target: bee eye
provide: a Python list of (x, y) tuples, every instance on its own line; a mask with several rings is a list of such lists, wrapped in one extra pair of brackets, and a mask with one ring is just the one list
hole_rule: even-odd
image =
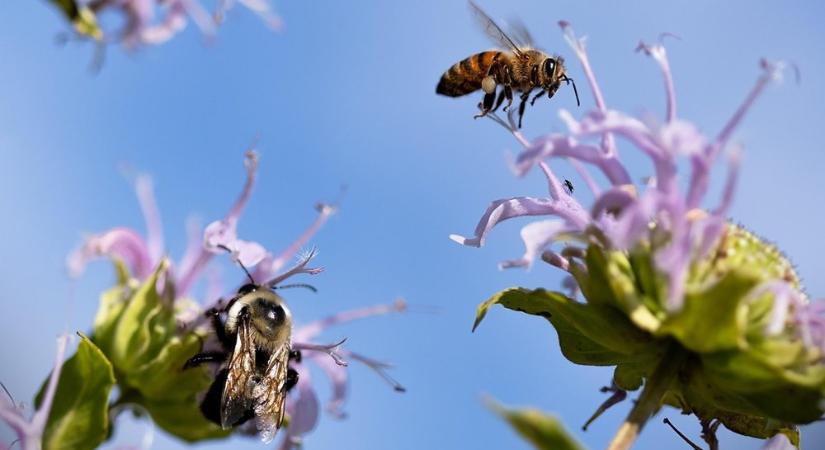
[(271, 324), (275, 325), (279, 325), (284, 322), (285, 316), (285, 312), (282, 306), (278, 304), (275, 304), (259, 299), (258, 304), (259, 309), (262, 314), (264, 319)]
[(242, 286), (238, 289), (238, 294), (240, 295), (244, 295), (257, 289), (257, 285), (249, 283)]
[(554, 73), (555, 69), (555, 62), (552, 58), (548, 58), (545, 62), (545, 72), (547, 77), (552, 77)]

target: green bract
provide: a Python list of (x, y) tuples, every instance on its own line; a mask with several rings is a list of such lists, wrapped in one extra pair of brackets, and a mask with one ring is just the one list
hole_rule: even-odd
[[(84, 338), (75, 355), (64, 364), (54, 406), (48, 422), (45, 448), (63, 448), (48, 444), (53, 435), (54, 442), (63, 442), (65, 433), (83, 437), (95, 436), (97, 440), (80, 443), (71, 443), (70, 448), (93, 448), (109, 434), (107, 418), (111, 407), (137, 405), (148, 411), (154, 423), (169, 433), (189, 442), (210, 438), (226, 437), (229, 433), (203, 417), (198, 406), (198, 395), (204, 392), (212, 381), (204, 367), (182, 370), (186, 360), (200, 351), (203, 337), (192, 331), (179, 332), (171, 299), (161, 298), (157, 290), (158, 281), (167, 269), (168, 263), (163, 260), (150, 277), (140, 284), (130, 278), (123, 264), (116, 261), (118, 280), (117, 285), (102, 295), (91, 338)], [(116, 382), (117, 397), (111, 405), (109, 399), (110, 390)], [(92, 427), (96, 432), (76, 432), (76, 427)], [(84, 404), (65, 405), (68, 398)], [(84, 393), (80, 399), (76, 396), (79, 391)], [(102, 376), (107, 382), (96, 380)]]
[(479, 306), (474, 327), (478, 325), (492, 305), (499, 304), (509, 309), (543, 317), (556, 329), (562, 354), (572, 362), (586, 365), (615, 366), (614, 383), (624, 390), (638, 390), (664, 363), (676, 365), (674, 375), (653, 410), (668, 404), (705, 420), (717, 419), (737, 433), (764, 439), (783, 432), (798, 446), (799, 436), (795, 425), (812, 422), (822, 416), (825, 393), (825, 364), (818, 350), (804, 345), (790, 324), (782, 333), (773, 334), (765, 332), (773, 302), (773, 293), (753, 296), (755, 286), (779, 278), (799, 285), (790, 264), (772, 247), (740, 227), (729, 225), (721, 242), (710, 257), (691, 269), (683, 307), (677, 311), (668, 311), (664, 301), (665, 280), (654, 270), (649, 249), (640, 247), (631, 252), (606, 250), (596, 244), (589, 244), (583, 266), (573, 272), (586, 302), (576, 301), (559, 292), (513, 288), (501, 291)]

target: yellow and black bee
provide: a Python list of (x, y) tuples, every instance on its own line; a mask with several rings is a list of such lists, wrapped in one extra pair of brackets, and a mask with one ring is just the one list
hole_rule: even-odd
[[(575, 84), (566, 74), (563, 59), (558, 56), (551, 56), (534, 48), (532, 37), (523, 25), (518, 24), (512, 29), (516, 40), (512, 39), (485, 13), (476, 5), (470, 1), (470, 9), (487, 35), (496, 43), (507, 50), (493, 50), (476, 53), (455, 64), (443, 74), (436, 88), (436, 93), (452, 97), (459, 97), (482, 89), (485, 95), (479, 106), (481, 112), (474, 117), (481, 117), (498, 109), (507, 98), (508, 102), (505, 111), (512, 105), (514, 91), (520, 92), (519, 119), (518, 127), (521, 127), (522, 117), (530, 94), (535, 88), (541, 91), (532, 99), (531, 104), (543, 95), (547, 94), (548, 98), (552, 98), (562, 82), (572, 83), (578, 104), (579, 100)], [(501, 86), (497, 97), (496, 91)]]
[(269, 287), (256, 284), (252, 282), (241, 287), (233, 298), (223, 308), (213, 308), (206, 312), (223, 350), (199, 353), (186, 362), (184, 369), (207, 363), (219, 363), (221, 367), (201, 404), (201, 410), (205, 417), (226, 429), (240, 425), (254, 418), (264, 441), (270, 441), (281, 426), (284, 418), (286, 393), (298, 383), (298, 372), (288, 366), (291, 359), (300, 362), (301, 354), (291, 349), (292, 320), (290, 312), (282, 298)]

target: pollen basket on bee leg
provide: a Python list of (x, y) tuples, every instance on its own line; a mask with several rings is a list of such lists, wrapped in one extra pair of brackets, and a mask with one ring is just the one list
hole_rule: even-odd
[(496, 87), (496, 83), (493, 77), (491, 76), (486, 76), (482, 81), (482, 89), (485, 93), (490, 94), (494, 92), (495, 92)]

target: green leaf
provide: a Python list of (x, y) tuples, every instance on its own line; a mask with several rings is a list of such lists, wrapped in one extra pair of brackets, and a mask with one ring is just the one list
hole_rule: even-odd
[(731, 271), (709, 287), (702, 290), (691, 290), (686, 293), (684, 306), (681, 311), (668, 317), (662, 324), (657, 334), (675, 336), (684, 347), (696, 352), (705, 353), (740, 348), (746, 345), (745, 337), (747, 310), (743, 305), (748, 293), (760, 282), (755, 277), (740, 271)]
[[(112, 366), (100, 350), (85, 336), (79, 333), (81, 339), (75, 354), (63, 363), (56, 392), (48, 418), (43, 438), (43, 448), (48, 450), (55, 449), (93, 449), (105, 440), (108, 432), (108, 401), (111, 389), (115, 382)], [(44, 397), (46, 381), (35, 399), (35, 403), (38, 408)]]
[(561, 422), (554, 416), (547, 415), (536, 409), (510, 409), (504, 407), (493, 400), (487, 400), (489, 408), (505, 419), (515, 430), (520, 435), (537, 449), (542, 450), (585, 450), (567, 431)]
[(559, 293), (540, 290), (531, 291), (523, 288), (512, 288), (497, 293), (478, 307), (474, 329), (481, 323), (491, 305), (500, 304), (509, 309), (543, 317), (552, 323), (558, 334), (561, 349), (565, 357), (574, 363), (592, 365), (612, 365), (624, 361), (642, 360), (658, 350), (658, 344), (652, 341), (649, 335), (639, 330), (618, 310), (610, 306), (579, 303)]

